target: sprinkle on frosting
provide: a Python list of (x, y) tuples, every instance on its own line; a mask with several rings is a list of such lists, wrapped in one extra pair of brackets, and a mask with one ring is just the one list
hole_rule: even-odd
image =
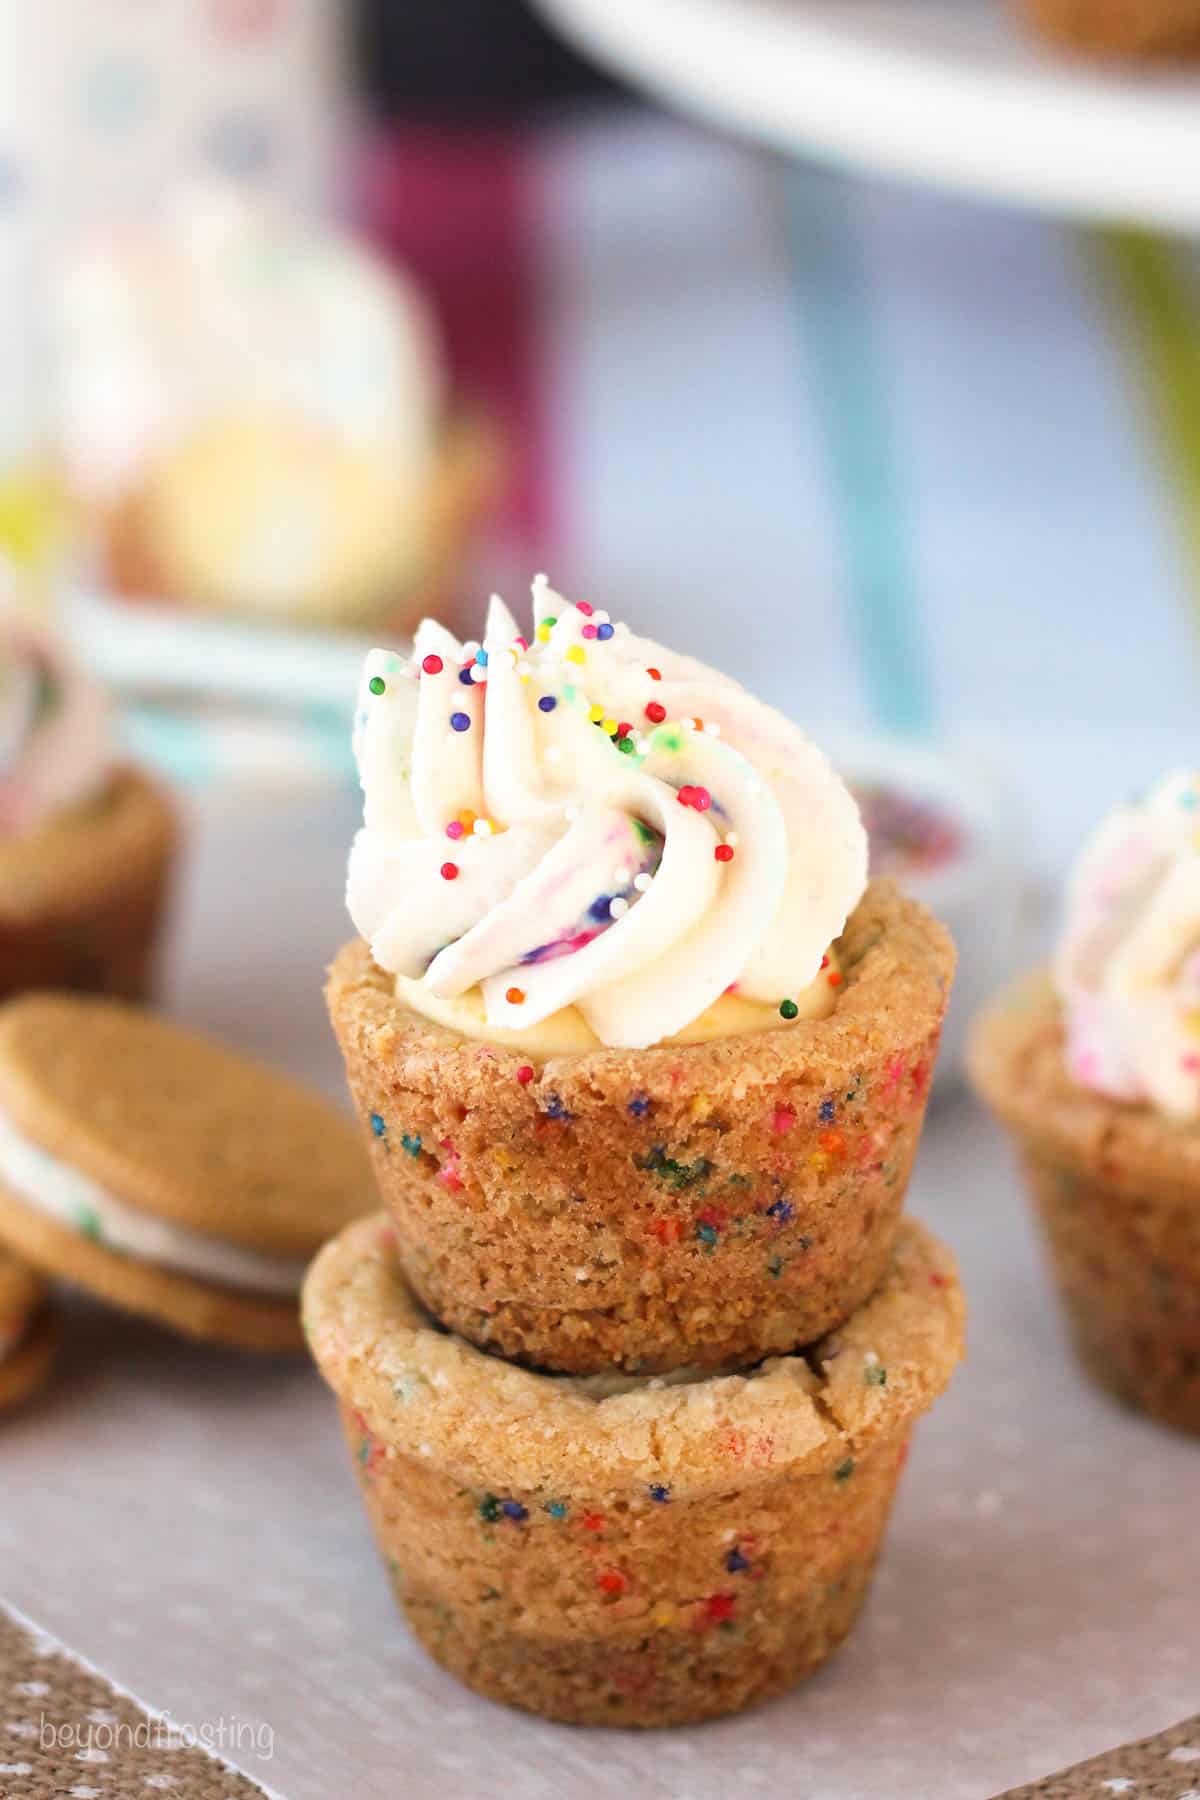
[[(420, 626), (414, 658), (426, 680), (392, 683), (357, 719), (355, 744), (365, 795), (364, 826), (351, 853), (349, 907), (377, 962), (435, 1004), (477, 993), (489, 1028), (525, 1031), (573, 1007), (599, 1043), (636, 1049), (691, 1027), (727, 991), (791, 1021), (802, 1009), (777, 997), (807, 990), (866, 884), (866, 840), (854, 803), (819, 751), (795, 727), (721, 674), (638, 638), (596, 609), (571, 605), (535, 579), (533, 647), (529, 648), (503, 602), (493, 597), (483, 643), (462, 645), (432, 620)], [(368, 693), (388, 657), (374, 650), (363, 674)], [(435, 847), (449, 838), (456, 844), (456, 861), (442, 862)]]

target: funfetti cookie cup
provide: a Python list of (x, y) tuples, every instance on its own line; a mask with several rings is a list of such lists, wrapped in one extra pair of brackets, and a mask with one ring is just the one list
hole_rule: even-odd
[(925, 1230), (906, 1220), (880, 1288), (837, 1334), (803, 1356), (774, 1359), (747, 1373), (705, 1377), (683, 1370), (673, 1379), (549, 1376), (511, 1366), (436, 1328), (403, 1279), (392, 1230), (382, 1217), (353, 1225), (320, 1254), (305, 1283), (304, 1312), (310, 1348), (338, 1399), (373, 1530), (405, 1617), (431, 1656), (487, 1697), (570, 1723), (649, 1726), (687, 1723), (738, 1710), (784, 1690), (823, 1664), (849, 1632), (866, 1594), (913, 1425), (946, 1385), (962, 1351), (964, 1304), (952, 1258)]
[(0, 1000), (34, 989), (68, 989), (130, 1000), (147, 999), (154, 987), (157, 953), (179, 833), (174, 807), (158, 783), (130, 768), (116, 772), (96, 793), (29, 831), (0, 838)]
[(418, 1297), (443, 1323), (477, 1344), (533, 1366), (585, 1374), (618, 1366), (636, 1373), (748, 1363), (811, 1342), (838, 1324), (874, 1291), (887, 1267), (925, 1108), (955, 958), (943, 927), (886, 882), (865, 895), (838, 946), (843, 980), (835, 1012), (826, 1018), (710, 1043), (558, 1056), (536, 1067), (521, 1052), (455, 1037), (403, 1006), (361, 942), (346, 947), (333, 967), (327, 996), (356, 1104), (366, 1127), (379, 1186), (396, 1222), (399, 1256)]
[(1000, 996), (978, 1021), (972, 1038), (970, 1067), (976, 1089), (1013, 1133), (1078, 1353), (1093, 1378), (1119, 1398), (1182, 1430), (1200, 1433), (1200, 1127), (1167, 1118), (1146, 1106), (1120, 1103), (1076, 1085), (1064, 1066), (1062, 1012), (1047, 977), (1034, 975)]

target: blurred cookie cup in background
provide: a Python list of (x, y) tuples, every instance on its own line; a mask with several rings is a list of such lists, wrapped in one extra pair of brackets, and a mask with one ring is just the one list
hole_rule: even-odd
[(495, 431), (451, 394), (440, 335), (429, 305), (412, 280), (330, 225), (301, 222), (215, 178), (176, 192), (156, 228), (110, 232), (78, 248), (62, 265), (55, 308), (55, 413), (58, 466), (91, 559), (91, 582), (116, 595), (267, 621), (353, 629), (380, 622), (410, 632), (423, 610), (448, 604), (501, 478), (503, 459)]
[(1013, 1134), (1077, 1349), (1090, 1374), (1119, 1398), (1182, 1430), (1200, 1433), (1200, 774), (1177, 770), (1140, 801), (1115, 810), (1085, 849), (1069, 887), (1065, 924), (1050, 972), (1028, 976), (995, 1000), (976, 1023), (969, 1057), (974, 1086)]
[(175, 807), (159, 783), (120, 760), (108, 699), (50, 630), (34, 623), (13, 604), (0, 605), (0, 999), (30, 988), (67, 988), (141, 1000), (150, 994), (179, 833)]

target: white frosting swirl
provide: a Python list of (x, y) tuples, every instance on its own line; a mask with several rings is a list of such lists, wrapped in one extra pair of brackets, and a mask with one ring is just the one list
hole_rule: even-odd
[(114, 748), (109, 701), (101, 689), (77, 667), (56, 638), (20, 612), (14, 604), (0, 600), (0, 836), (26, 833), (98, 791), (112, 771)]
[(796, 727), (721, 674), (611, 624), (606, 614), (568, 604), (539, 578), (534, 585), (534, 641), (527, 645), (503, 602), (492, 599), (484, 645), (464, 645), (432, 620), (421, 624), (411, 663), (379, 649), (366, 658), (354, 743), (365, 795), (364, 825), (351, 852), (347, 895), (350, 914), (380, 966), (420, 985), (435, 1001), (480, 990), (489, 1027), (519, 1031), (574, 1006), (603, 1045), (641, 1048), (671, 1037), (699, 1018), (727, 990), (778, 1007), (807, 988), (866, 885), (867, 842), (855, 803), (822, 754)]
[(1119, 808), (1101, 826), (1082, 853), (1069, 886), (1065, 927), (1054, 960), (1054, 978), (1065, 1010), (1067, 1067), (1081, 1085), (1122, 1100), (1148, 1101), (1169, 1116), (1200, 1117), (1200, 772), (1173, 771), (1140, 802)]

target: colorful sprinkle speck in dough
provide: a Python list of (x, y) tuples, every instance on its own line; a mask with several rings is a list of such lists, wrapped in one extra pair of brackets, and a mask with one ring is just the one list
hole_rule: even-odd
[(641, 1170), (651, 1172), (673, 1191), (680, 1192), (704, 1182), (711, 1173), (714, 1165), (706, 1158), (701, 1157), (689, 1164), (666, 1154), (665, 1146), (657, 1145), (645, 1156), (634, 1154), (632, 1159), (635, 1166)]
[(371, 1113), (370, 1118), (371, 1129), (375, 1137), (380, 1138), (384, 1137), (386, 1132), (386, 1122), (380, 1114), (376, 1113)]
[(705, 1603), (704, 1614), (704, 1623), (709, 1626), (731, 1625), (735, 1618), (737, 1599), (735, 1595), (727, 1593), (717, 1593), (709, 1597)]

